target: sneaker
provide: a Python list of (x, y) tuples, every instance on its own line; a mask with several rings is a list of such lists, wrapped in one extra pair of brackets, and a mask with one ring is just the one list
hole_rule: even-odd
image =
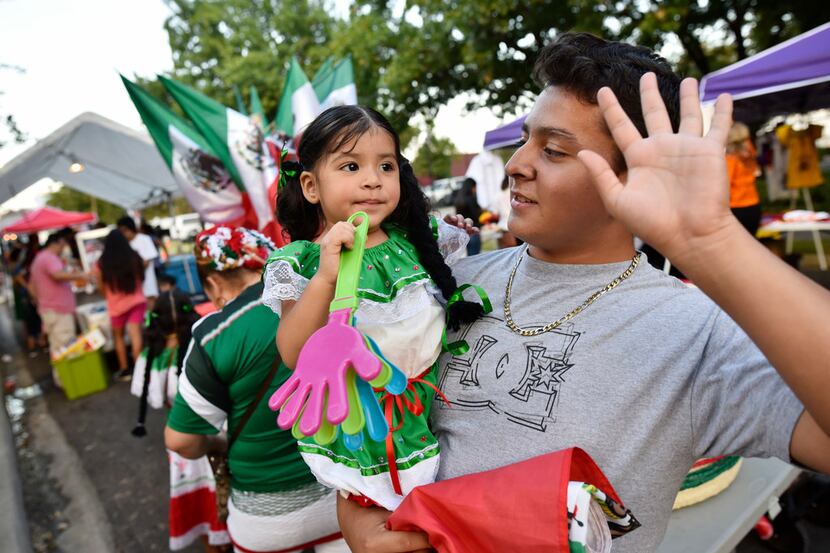
[(114, 379), (123, 382), (127, 382), (131, 381), (132, 377), (132, 372), (128, 369), (121, 369), (114, 375)]

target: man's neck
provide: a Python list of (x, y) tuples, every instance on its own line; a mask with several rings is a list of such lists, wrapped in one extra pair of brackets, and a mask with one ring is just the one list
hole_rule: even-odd
[(528, 252), (534, 259), (549, 263), (578, 265), (607, 264), (628, 261), (634, 256), (635, 252), (633, 245), (633, 239), (629, 241), (622, 241), (616, 244), (602, 244), (595, 247), (553, 248), (544, 249), (538, 246), (529, 245)]

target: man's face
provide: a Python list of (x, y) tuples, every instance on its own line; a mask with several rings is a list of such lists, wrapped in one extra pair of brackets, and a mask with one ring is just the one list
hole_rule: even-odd
[(612, 139), (606, 129), (598, 107), (581, 101), (563, 88), (548, 87), (539, 96), (525, 122), (523, 130), (523, 145), (516, 151), (507, 164), (506, 169), (511, 185), (511, 212), (508, 223), (509, 230), (530, 245), (554, 256), (576, 260), (588, 256), (622, 228), (608, 215), (585, 167), (577, 157), (578, 151), (588, 148), (605, 157), (612, 165), (617, 151)]

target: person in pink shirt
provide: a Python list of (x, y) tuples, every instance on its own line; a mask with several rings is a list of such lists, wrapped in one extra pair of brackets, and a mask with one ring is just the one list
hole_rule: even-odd
[(139, 254), (134, 251), (125, 237), (118, 230), (113, 230), (105, 239), (103, 253), (94, 268), (96, 280), (105, 297), (111, 320), (114, 344), (119, 366), (116, 376), (119, 380), (129, 381), (131, 377), (124, 338), (125, 326), (130, 338), (133, 359), (138, 359), (143, 347), (141, 329), (147, 307), (147, 300), (142, 290), (142, 282), (144, 274), (143, 262)]
[(71, 286), (73, 280), (86, 280), (90, 277), (85, 273), (69, 269), (60, 255), (64, 250), (69, 248), (65, 238), (56, 233), (49, 236), (44, 247), (36, 256), (30, 268), (30, 283), (39, 314), (42, 318), (43, 328), (49, 340), (50, 353), (54, 356), (66, 345), (75, 338), (75, 317), (76, 301)]

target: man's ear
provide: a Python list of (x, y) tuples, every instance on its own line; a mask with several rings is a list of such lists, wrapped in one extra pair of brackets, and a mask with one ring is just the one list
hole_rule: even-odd
[(300, 185), (304, 196), (307, 201), (312, 204), (317, 204), (320, 200), (317, 180), (313, 173), (309, 171), (303, 171), (300, 176)]

